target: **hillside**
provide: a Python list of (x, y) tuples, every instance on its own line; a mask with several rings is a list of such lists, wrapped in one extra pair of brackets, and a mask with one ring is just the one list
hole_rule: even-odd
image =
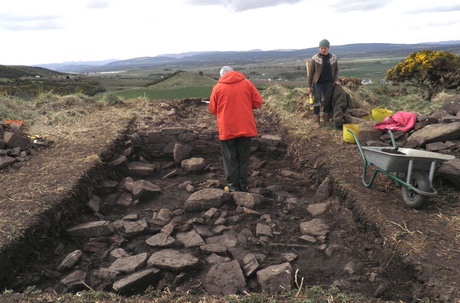
[(25, 66), (14, 66), (0, 65), (0, 80), (3, 79), (13, 80), (23, 78), (49, 77), (58, 76), (62, 76), (66, 74), (61, 72), (60, 72), (41, 67)]
[[(19, 97), (24, 99), (28, 99), (36, 97), (41, 93), (52, 92), (63, 95), (67, 94), (82, 93), (91, 96), (106, 91), (98, 82), (91, 79), (84, 78), (69, 74), (48, 69), (42, 67), (24, 66), (16, 66), (0, 65), (0, 94), (2, 94)], [(0, 112), (0, 116), (4, 114)]]
[[(290, 50), (280, 50), (262, 51), (258, 50), (237, 52), (239, 51), (218, 52), (214, 51), (171, 55), (163, 56), (134, 58), (126, 60), (115, 60), (105, 64), (99, 65), (78, 65), (74, 63), (68, 64), (46, 64), (38, 66), (62, 72), (76, 72), (80, 73), (93, 72), (103, 72), (123, 70), (148, 69), (153, 67), (160, 68), (181, 68), (208, 65), (215, 65), (219, 66), (228, 65), (238, 65), (242, 64), (271, 62), (275, 60), (287, 61), (300, 59), (304, 60), (310, 57), (317, 52), (317, 48), (306, 48), (308, 49)], [(331, 46), (331, 52), (335, 53), (340, 59), (347, 58), (373, 58), (390, 57), (403, 58), (407, 57), (410, 53), (426, 49), (447, 51), (460, 55), (460, 41), (455, 42), (443, 43), (401, 44), (379, 43), (351, 44), (345, 45)]]

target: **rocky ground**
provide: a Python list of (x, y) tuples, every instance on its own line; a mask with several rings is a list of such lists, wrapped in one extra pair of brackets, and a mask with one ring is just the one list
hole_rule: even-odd
[[(101, 160), (83, 166), (86, 170), (73, 185), (76, 173), (71, 161), (45, 180), (57, 188), (54, 192), (39, 191), (32, 195), (36, 201), (48, 200), (50, 207), (34, 216), (35, 230), (25, 232), (26, 244), (14, 245), (2, 238), (3, 287), (21, 291), (33, 284), (45, 291), (61, 293), (88, 289), (114, 291), (129, 294), (142, 292), (149, 286), (196, 294), (223, 294), (247, 292), (277, 292), (303, 285), (334, 286), (345, 292), (359, 293), (366, 298), (410, 302), (428, 298), (441, 301), (459, 297), (459, 192), (446, 181), (438, 178), (434, 181), (439, 193), (421, 210), (410, 209), (402, 202), (400, 189), (385, 177), (377, 177), (374, 187), (366, 188), (361, 183), (363, 162), (355, 145), (342, 142), (342, 132), (327, 126), (317, 130), (307, 118), (298, 117), (296, 130), (285, 128), (278, 116), (265, 109), (256, 112), (260, 136), (254, 140), (251, 162), (250, 192), (227, 194), (222, 189), (225, 184), (214, 119), (200, 100), (186, 100), (151, 105), (139, 119), (131, 122), (124, 133), (112, 144), (101, 146), (93, 145), (99, 134), (86, 130), (87, 143), (64, 147), (59, 142), (30, 159), (27, 165), (2, 172), (2, 180), (17, 189), (30, 188), (30, 180), (44, 161), (62, 160), (56, 156), (63, 152), (87, 159), (101, 153)], [(17, 202), (9, 189), (2, 194), (2, 206)], [(15, 226), (2, 227), (4, 233)], [(21, 263), (23, 267), (6, 266)], [(21, 176), (27, 168), (28, 177)], [(21, 257), (32, 262), (21, 262)], [(310, 132), (307, 138), (301, 132)], [(71, 186), (62, 180), (71, 180)]]

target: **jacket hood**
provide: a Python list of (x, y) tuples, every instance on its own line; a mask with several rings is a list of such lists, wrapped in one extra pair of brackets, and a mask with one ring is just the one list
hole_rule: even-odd
[(246, 79), (244, 75), (242, 73), (234, 71), (228, 71), (224, 76), (220, 78), (218, 82), (220, 83), (224, 83), (229, 84), (238, 82), (242, 81)]

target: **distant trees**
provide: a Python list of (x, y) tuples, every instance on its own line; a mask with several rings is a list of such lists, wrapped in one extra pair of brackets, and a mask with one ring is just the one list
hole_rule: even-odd
[(446, 89), (454, 89), (456, 90), (460, 88), (460, 58), (456, 55), (452, 53), (443, 51), (424, 50), (412, 53), (404, 61), (397, 64), (392, 70), (388, 70), (386, 74), (386, 80), (412, 86), (420, 90), (426, 100), (431, 100), (432, 96)]

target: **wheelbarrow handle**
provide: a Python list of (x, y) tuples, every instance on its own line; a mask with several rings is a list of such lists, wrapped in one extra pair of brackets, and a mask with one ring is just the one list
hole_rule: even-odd
[(391, 130), (388, 130), (388, 132), (390, 136), (392, 144), (394, 149), (397, 149), (397, 147), (393, 133), (392, 134)]
[(357, 146), (364, 161), (365, 167), (368, 167), (370, 165), (366, 158), (360, 143), (357, 137), (355, 132), (351, 129), (346, 130), (351, 133), (353, 136), (355, 140)]

